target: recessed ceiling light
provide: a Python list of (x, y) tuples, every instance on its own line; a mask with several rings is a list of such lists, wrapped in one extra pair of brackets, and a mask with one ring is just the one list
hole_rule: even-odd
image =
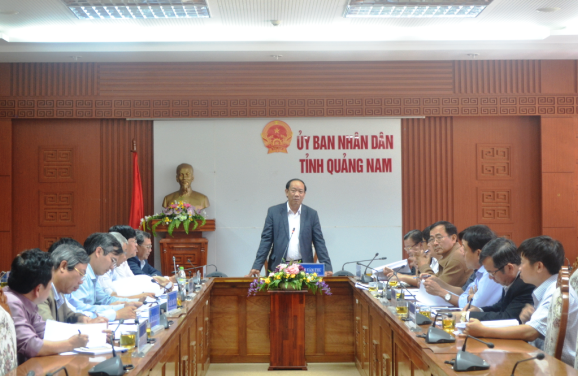
[(562, 8), (556, 7), (542, 7), (544, 8), (539, 8), (535, 10), (542, 13), (549, 13), (557, 11), (561, 9)]
[(349, 0), (344, 16), (347, 18), (473, 18), (478, 16), (493, 0)]
[(278, 59), (284, 56), (282, 55), (269, 55), (272, 57), (276, 59), (276, 60), (280, 60)]
[(210, 15), (206, 0), (101, 0), (60, 0), (80, 19), (148, 19), (171, 18), (210, 18)]
[(79, 58), (82, 58), (82, 56), (71, 56), (69, 57), (75, 61), (78, 61)]
[(17, 11), (0, 11), (0, 15), (16, 15), (20, 13)]
[(469, 53), (466, 55), (473, 59), (478, 58), (479, 56), (479, 54), (477, 53)]

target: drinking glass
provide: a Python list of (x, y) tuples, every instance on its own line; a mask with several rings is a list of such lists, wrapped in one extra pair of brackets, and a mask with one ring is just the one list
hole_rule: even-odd
[(124, 348), (128, 348), (129, 349), (135, 347), (136, 341), (136, 335), (137, 335), (136, 331), (126, 330), (121, 332), (120, 341), (120, 346)]
[(442, 319), (443, 330), (449, 333), (453, 333), (455, 330), (455, 326), (456, 322), (455, 321), (455, 317), (452, 315), (444, 315)]
[(420, 306), (419, 309), (419, 313), (425, 316), (429, 319), (431, 320), (431, 308), (428, 306)]
[(401, 319), (407, 319), (408, 315), (408, 302), (404, 300), (397, 302), (396, 311), (397, 316)]

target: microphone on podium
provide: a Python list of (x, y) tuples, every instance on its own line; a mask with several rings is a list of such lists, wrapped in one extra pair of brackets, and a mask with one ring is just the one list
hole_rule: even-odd
[(381, 258), (370, 259), (353, 261), (344, 263), (341, 270), (335, 273), (334, 272), (334, 276), (354, 276), (354, 274), (348, 271), (344, 270), (345, 265), (351, 264), (354, 263), (370, 261), (375, 260), (385, 260), (388, 258), (386, 257), (379, 257)]
[(512, 371), (511, 376), (514, 376), (514, 373), (516, 368), (519, 363), (523, 362), (537, 359), (538, 360), (542, 360), (545, 358), (545, 354), (543, 353), (538, 353), (537, 355), (531, 358), (521, 360), (516, 362), (515, 366), (514, 366)]
[(295, 228), (293, 228), (291, 233), (290, 236), (287, 246), (285, 250), (282, 259), (281, 257), (281, 262), (285, 263), (283, 262), (287, 261), (285, 259), (285, 257), (288, 251), (288, 248), (290, 244), (290, 242), (295, 231)]

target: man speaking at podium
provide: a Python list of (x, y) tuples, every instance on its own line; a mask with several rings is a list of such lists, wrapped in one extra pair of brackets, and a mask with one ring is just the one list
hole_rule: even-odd
[(326, 276), (333, 276), (331, 263), (322, 233), (317, 211), (301, 204), (306, 194), (306, 187), (304, 182), (298, 179), (292, 179), (286, 185), (285, 193), (287, 197), (287, 202), (269, 208), (256, 258), (248, 277), (259, 277), (261, 268), (269, 254), (268, 269), (272, 270), (284, 260), (288, 262), (294, 260), (306, 263), (314, 262), (312, 244), (314, 245), (319, 262), (325, 264)]

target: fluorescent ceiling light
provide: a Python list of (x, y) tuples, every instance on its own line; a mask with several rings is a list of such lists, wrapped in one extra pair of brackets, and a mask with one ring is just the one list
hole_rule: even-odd
[(349, 0), (344, 16), (347, 18), (473, 18), (478, 16), (493, 0)]
[(167, 18), (210, 18), (210, 15), (206, 0), (62, 0), (69, 9), (80, 19), (144, 19)]

